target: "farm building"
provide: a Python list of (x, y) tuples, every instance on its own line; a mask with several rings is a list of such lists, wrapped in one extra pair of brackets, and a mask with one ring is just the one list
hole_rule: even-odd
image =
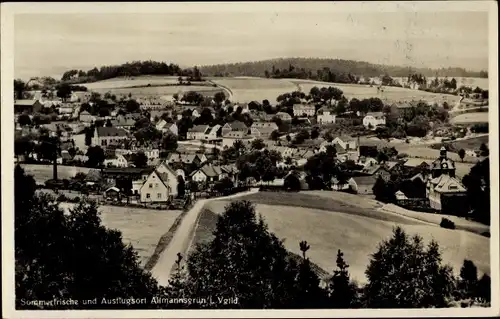
[(162, 132), (163, 133), (171, 132), (173, 134), (177, 136), (178, 134), (178, 128), (176, 124), (177, 123), (169, 123), (162, 119), (156, 124), (156, 129)]
[(197, 125), (188, 130), (187, 135), (187, 139), (190, 140), (203, 140), (205, 139), (205, 135), (210, 128), (208, 125)]
[(245, 134), (248, 133), (249, 129), (246, 125), (245, 123), (235, 120), (237, 121), (229, 122), (231, 123), (226, 123), (222, 128), (222, 133), (223, 137), (226, 133), (233, 132), (244, 132)]
[(24, 112), (31, 114), (36, 112), (40, 112), (43, 106), (38, 100), (15, 100), (14, 103), (14, 112), (17, 113), (26, 113)]
[(188, 164), (192, 164), (199, 165), (207, 161), (206, 155), (197, 153), (195, 154), (172, 153), (170, 153), (166, 159), (166, 163), (171, 164), (177, 163)]
[(191, 174), (191, 179), (196, 182), (213, 182), (218, 181), (223, 178), (223, 176), (224, 172), (222, 170), (220, 166), (214, 166), (210, 164), (206, 164), (208, 165), (205, 165), (201, 168), (195, 171)]

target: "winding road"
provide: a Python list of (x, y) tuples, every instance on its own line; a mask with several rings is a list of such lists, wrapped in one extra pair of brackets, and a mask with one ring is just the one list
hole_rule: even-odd
[(207, 202), (218, 200), (225, 200), (244, 196), (258, 192), (258, 188), (252, 188), (250, 191), (244, 192), (224, 197), (217, 197), (215, 198), (198, 200), (192, 208), (187, 213), (184, 217), (179, 227), (175, 233), (169, 245), (161, 255), (156, 264), (151, 271), (152, 276), (157, 280), (160, 285), (167, 286), (177, 258), (177, 254), (180, 253), (184, 256), (188, 250), (195, 232), (198, 216)]

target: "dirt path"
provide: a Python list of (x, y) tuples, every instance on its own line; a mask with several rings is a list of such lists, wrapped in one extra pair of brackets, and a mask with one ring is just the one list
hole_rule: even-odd
[(174, 267), (177, 257), (177, 253), (181, 253), (184, 256), (192, 240), (197, 220), (199, 215), (206, 203), (215, 200), (225, 200), (245, 196), (259, 191), (255, 188), (249, 191), (224, 197), (220, 197), (209, 199), (204, 199), (197, 201), (193, 207), (187, 213), (184, 217), (179, 227), (175, 233), (169, 245), (160, 256), (155, 266), (151, 272), (152, 276), (157, 280), (160, 285), (167, 286), (171, 272)]

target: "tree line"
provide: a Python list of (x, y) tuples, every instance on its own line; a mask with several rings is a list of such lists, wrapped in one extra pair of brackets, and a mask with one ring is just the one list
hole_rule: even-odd
[(97, 81), (118, 77), (129, 77), (145, 75), (156, 75), (179, 76), (187, 77), (187, 81), (202, 81), (202, 76), (199, 68), (195, 66), (195, 67), (187, 69), (180, 68), (179, 65), (171, 63), (153, 61), (149, 60), (150, 61), (137, 61), (129, 62), (119, 65), (101, 66), (98, 70), (97, 66), (87, 71), (73, 69), (63, 73), (61, 81), (77, 83), (81, 83)]
[[(116, 309), (175, 308), (289, 309), (314, 308), (413, 308), (448, 307), (459, 301), (469, 306), (471, 299), (485, 304), (490, 301), (491, 280), (486, 274), (479, 278), (477, 268), (472, 261), (465, 260), (459, 277), (455, 277), (450, 266), (442, 262), (439, 246), (434, 240), (425, 246), (421, 237), (408, 235), (399, 227), (394, 229), (391, 237), (381, 242), (373, 254), (365, 271), (367, 283), (361, 286), (350, 277), (348, 262), (339, 246), (336, 258), (336, 268), (320, 279), (315, 266), (306, 253), (312, 248), (305, 240), (298, 244), (303, 256), (293, 256), (285, 248), (282, 241), (269, 231), (267, 224), (256, 214), (254, 205), (247, 201), (236, 201), (229, 204), (218, 218), (211, 241), (198, 245), (188, 257), (178, 255), (177, 266), (167, 287), (160, 286), (154, 278), (139, 265), (138, 257), (132, 246), (123, 244), (121, 232), (103, 227), (96, 203), (85, 200), (66, 212), (57, 205), (53, 205), (54, 198), (48, 195), (38, 195), (33, 177), (25, 174), (20, 166), (15, 167), (15, 194), (24, 194), (15, 198), (15, 284), (17, 309)], [(192, 298), (201, 302), (174, 304), (149, 302), (137, 304), (58, 305), (51, 307), (24, 304), (22, 300), (42, 300), (63, 299), (84, 300), (110, 298), (145, 298), (150, 301), (154, 298)], [(211, 304), (203, 301), (211, 295), (221, 297), (230, 302)]]
[(442, 68), (438, 69), (424, 68), (416, 68), (376, 64), (360, 61), (337, 59), (305, 58), (281, 58), (252, 62), (245, 62), (202, 66), (201, 70), (207, 76), (264, 76), (267, 70), (271, 74), (272, 69), (289, 71), (291, 64), (294, 68), (294, 71), (300, 74), (305, 74), (300, 70), (304, 69), (307, 75), (315, 76), (316, 71), (328, 68), (335, 74), (350, 74), (368, 77), (378, 77), (384, 74), (394, 77), (405, 77), (409, 74), (420, 73), (428, 77), (436, 76), (461, 77), (475, 77), (488, 78), (487, 70), (478, 72), (466, 70), (462, 68)]

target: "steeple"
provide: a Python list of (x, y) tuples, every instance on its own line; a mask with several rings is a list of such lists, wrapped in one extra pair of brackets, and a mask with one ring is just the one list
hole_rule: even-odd
[(442, 159), (446, 159), (447, 157), (447, 151), (445, 147), (443, 145), (440, 150), (440, 158)]

